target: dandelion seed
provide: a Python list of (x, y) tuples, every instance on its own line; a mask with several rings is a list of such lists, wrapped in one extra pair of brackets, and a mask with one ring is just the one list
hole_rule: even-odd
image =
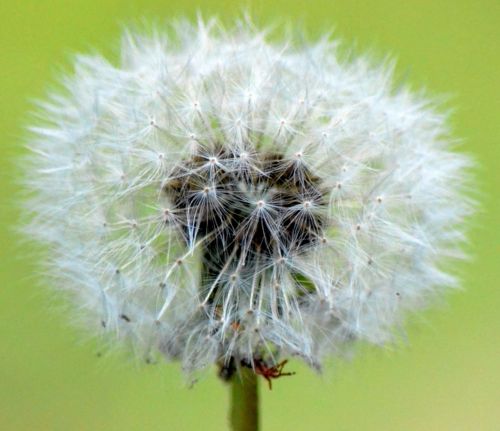
[(363, 340), (379, 345), (390, 341), (407, 312), (421, 309), (433, 297), (457, 281), (442, 266), (444, 259), (460, 256), (464, 220), (472, 210), (466, 192), (470, 160), (452, 151), (445, 118), (426, 100), (404, 88), (394, 90), (389, 86), (391, 71), (364, 58), (340, 61), (333, 41), (300, 45), (266, 42), (264, 35), (243, 24), (233, 31), (222, 30), (215, 21), (200, 22), (197, 27), (183, 22), (172, 41), (164, 35), (148, 37), (126, 33), (119, 67), (96, 56), (78, 56), (74, 75), (65, 79), (65, 95), (53, 95), (45, 105), (45, 122), (34, 129), (27, 183), (34, 194), (27, 206), (34, 217), (28, 232), (50, 247), (50, 267), (59, 286), (69, 291), (88, 324), (121, 339), (128, 338), (147, 359), (154, 350), (169, 359), (182, 361), (182, 368), (191, 374), (217, 363), (225, 380), (237, 369), (247, 367), (268, 379), (292, 374), (283, 370), (288, 357), (298, 357), (317, 370), (327, 356), (345, 351), (354, 340)]

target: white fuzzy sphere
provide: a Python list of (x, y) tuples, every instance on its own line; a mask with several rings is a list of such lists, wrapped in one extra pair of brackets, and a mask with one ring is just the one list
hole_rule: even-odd
[(74, 313), (96, 332), (104, 332), (129, 341), (145, 357), (160, 352), (170, 359), (181, 360), (187, 372), (236, 359), (247, 365), (262, 360), (272, 363), (286, 356), (298, 356), (318, 368), (327, 355), (342, 352), (353, 339), (379, 344), (390, 341), (407, 311), (418, 310), (456, 280), (443, 269), (448, 258), (460, 257), (464, 218), (471, 208), (464, 195), (469, 159), (451, 151), (445, 118), (426, 100), (404, 88), (393, 89), (391, 67), (374, 65), (364, 57), (340, 60), (335, 43), (328, 40), (296, 46), (293, 41), (274, 43), (247, 24), (225, 31), (212, 21), (174, 26), (175, 36), (126, 34), (117, 67), (99, 56), (77, 56), (74, 75), (64, 78), (64, 90), (50, 95), (39, 111), (42, 118), (31, 140), (26, 180), (32, 193), (28, 206), (33, 217), (28, 231), (49, 248), (49, 269), (59, 287), (69, 293), (78, 308)]

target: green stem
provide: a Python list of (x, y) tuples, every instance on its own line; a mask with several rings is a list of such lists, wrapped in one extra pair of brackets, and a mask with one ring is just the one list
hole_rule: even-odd
[(259, 427), (258, 392), (258, 387), (257, 376), (251, 369), (245, 368), (241, 368), (239, 373), (235, 373), (231, 380), (231, 406), (230, 417), (231, 427), (233, 431), (258, 431)]

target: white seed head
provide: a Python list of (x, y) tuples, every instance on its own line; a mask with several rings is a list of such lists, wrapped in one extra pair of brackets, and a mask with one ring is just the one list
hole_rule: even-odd
[(125, 34), (119, 66), (99, 56), (78, 56), (73, 75), (64, 79), (64, 94), (52, 94), (42, 106), (43, 123), (34, 128), (26, 180), (34, 194), (27, 206), (34, 217), (28, 232), (50, 247), (50, 269), (58, 285), (69, 292), (89, 326), (132, 342), (137, 352), (162, 352), (167, 358), (180, 360), (188, 372), (236, 359), (250, 363), (265, 357), (299, 356), (317, 368), (327, 355), (341, 352), (355, 339), (381, 344), (390, 340), (406, 312), (420, 309), (455, 280), (441, 266), (446, 259), (460, 257), (464, 219), (472, 207), (464, 192), (468, 182), (469, 159), (451, 151), (445, 118), (428, 101), (404, 88), (393, 89), (389, 68), (374, 65), (365, 57), (340, 61), (334, 42), (324, 41), (297, 46), (291, 41), (268, 43), (263, 34), (242, 23), (229, 32), (211, 21), (176, 25), (176, 37)]

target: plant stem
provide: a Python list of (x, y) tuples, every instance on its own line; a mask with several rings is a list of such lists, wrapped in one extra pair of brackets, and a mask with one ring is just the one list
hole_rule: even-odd
[(231, 406), (230, 417), (231, 427), (233, 431), (258, 431), (259, 427), (258, 392), (258, 387), (257, 376), (251, 369), (245, 368), (241, 368), (239, 373), (235, 373), (231, 380)]

